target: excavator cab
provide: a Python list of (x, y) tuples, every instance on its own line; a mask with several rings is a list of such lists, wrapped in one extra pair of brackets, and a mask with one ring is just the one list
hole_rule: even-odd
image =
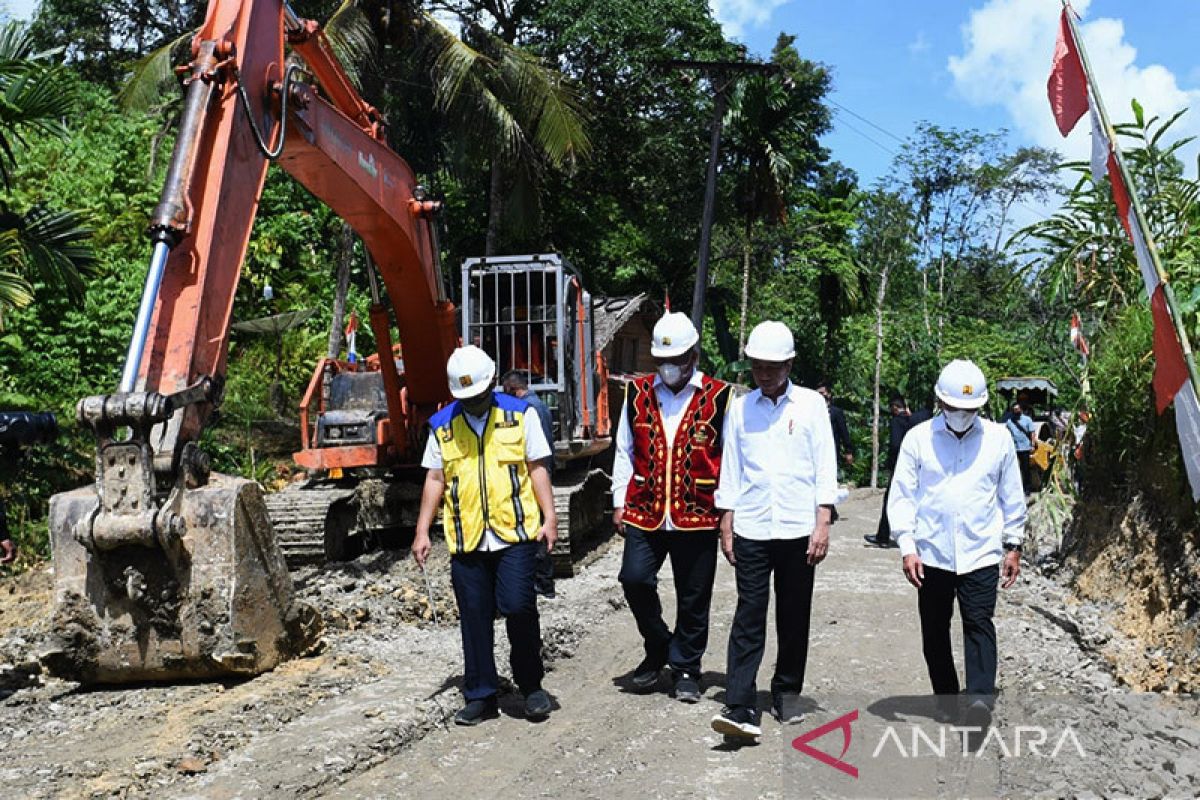
[(558, 253), (466, 259), (461, 269), (461, 341), (481, 347), (496, 361), (499, 376), (516, 369), (524, 374), (530, 391), (536, 393), (551, 410), (555, 461), (554, 492), (560, 539), (553, 554), (556, 575), (570, 576), (599, 533), (610, 529), (607, 525), (609, 476), (592, 466), (592, 457), (604, 452), (611, 444), (606, 367), (601, 353), (595, 348), (592, 321), (592, 299), (579, 272)]

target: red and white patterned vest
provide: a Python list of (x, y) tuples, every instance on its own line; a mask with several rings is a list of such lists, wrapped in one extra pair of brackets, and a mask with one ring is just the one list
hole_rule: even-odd
[(633, 427), (633, 474), (628, 485), (623, 515), (623, 522), (648, 532), (664, 527), (669, 509), (671, 523), (679, 530), (705, 530), (717, 528), (719, 519), (713, 504), (720, 471), (723, 425), (732, 395), (732, 388), (724, 382), (704, 375), (681, 419), (672, 444), (667, 441), (661, 411), (654, 388), (654, 375), (634, 380), (628, 385), (626, 398), (627, 418), (624, 423)]

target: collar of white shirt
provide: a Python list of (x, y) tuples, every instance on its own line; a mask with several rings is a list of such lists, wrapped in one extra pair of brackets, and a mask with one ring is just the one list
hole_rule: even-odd
[(800, 387), (789, 381), (787, 390), (783, 393), (777, 401), (770, 398), (764, 395), (761, 389), (757, 388), (748, 394), (747, 401), (756, 404), (764, 402), (772, 406), (778, 406), (781, 402), (785, 401), (795, 402), (798, 398), (800, 391)]

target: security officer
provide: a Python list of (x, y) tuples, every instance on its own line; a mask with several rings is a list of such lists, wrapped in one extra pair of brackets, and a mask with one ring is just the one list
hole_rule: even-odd
[[(648, 690), (657, 685), (663, 666), (671, 667), (674, 698), (691, 704), (700, 701), (700, 662), (707, 645), (709, 612), (715, 575), (718, 519), (713, 503), (720, 467), (725, 417), (733, 390), (726, 384), (698, 371), (699, 335), (686, 314), (668, 312), (653, 328), (651, 354), (657, 365), (656, 374), (635, 379), (627, 387), (617, 435), (613, 472), (614, 526), (625, 539), (620, 581), (644, 643), (645, 656), (630, 678), (635, 689)], [(656, 577), (668, 556), (671, 561), (677, 600), (674, 632), (664, 622)]]
[[(459, 610), (464, 656), (464, 706), (454, 718), (458, 725), (474, 725), (497, 714), (498, 679), (494, 657), (493, 622), (497, 610), (505, 619), (511, 649), (510, 662), (514, 681), (525, 698), (525, 714), (531, 721), (547, 717), (552, 703), (540, 684), (544, 675), (538, 612), (534, 586), (538, 539), (544, 539), (549, 550), (553, 550), (557, 528), (551, 485), (543, 460), (552, 454), (538, 420), (524, 400), (494, 392), (496, 365), (482, 349), (470, 345), (456, 349), (447, 363), (450, 392), (457, 399), (432, 417), (430, 434), (422, 464), (428, 469), (412, 552), (422, 569), (431, 548), (429, 532), (440, 500), (443, 505), (443, 526), (451, 560), (451, 578)], [(539, 506), (544, 521), (537, 527)]]
[(1026, 507), (1014, 443), (1004, 425), (979, 418), (978, 411), (989, 399), (983, 372), (971, 361), (954, 360), (943, 369), (934, 389), (943, 413), (912, 428), (903, 441), (891, 484), (887, 509), (892, 535), (901, 550), (903, 574), (917, 590), (923, 649), (932, 687), (943, 714), (957, 704), (960, 684), (951, 649), (950, 625), (957, 599), (963, 627), (968, 725), (984, 729), (990, 724), (997, 667), (996, 631), (993, 621), (999, 583), (1008, 589), (1018, 578), (1026, 515)]
[(807, 664), (811, 611), (816, 567), (827, 555), (833, 507), (838, 498), (836, 445), (825, 402), (818, 393), (792, 384), (789, 377), (795, 352), (793, 335), (783, 322), (767, 321), (754, 328), (745, 347), (757, 389), (733, 402), (727, 427), (716, 505), (721, 511), (721, 549), (735, 569), (738, 601), (729, 637), (725, 708), (710, 721), (713, 729), (735, 740), (752, 740), (761, 734), (756, 681), (765, 646), (767, 613), (773, 584), (775, 590), (777, 657), (771, 684), (771, 712), (784, 725), (802, 721), (800, 700)]

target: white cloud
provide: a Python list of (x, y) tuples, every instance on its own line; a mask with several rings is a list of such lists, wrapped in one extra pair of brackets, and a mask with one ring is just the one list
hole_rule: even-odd
[[(1086, 159), (1090, 150), (1089, 127), (1085, 118), (1065, 141), (1057, 131), (1046, 95), (1046, 84), (1057, 35), (1060, 5), (1046, 0), (989, 0), (973, 11), (963, 28), (964, 54), (950, 57), (948, 65), (956, 90), (968, 101), (978, 105), (1002, 105), (1007, 111), (1017, 132), (1036, 144), (1055, 148), (1071, 159)], [(1188, 75), (1186, 87), (1166, 66), (1138, 61), (1138, 50), (1125, 39), (1124, 23), (1120, 19), (1106, 18), (1088, 19), (1086, 12), (1092, 0), (1075, 0), (1074, 6), (1083, 16), (1081, 36), (1105, 105), (1115, 124), (1131, 120), (1130, 100), (1136, 97), (1149, 116), (1157, 115), (1164, 118), (1185, 107), (1192, 109), (1172, 129), (1176, 137), (1200, 134), (1200, 89)], [(1194, 142), (1182, 155), (1191, 174), (1199, 144)]]
[(929, 51), (931, 46), (924, 31), (923, 30), (918, 32), (914, 40), (910, 42), (907, 46), (908, 51), (911, 55), (915, 56), (923, 54)]
[(35, 7), (39, 4), (40, 0), (4, 0), (4, 2), (0, 2), (0, 10), (9, 13), (14, 19), (23, 20), (28, 20), (32, 18)]
[(789, 0), (711, 0), (713, 15), (721, 25), (726, 36), (733, 38), (741, 37), (748, 29), (760, 27), (767, 23), (776, 9), (785, 4)]

